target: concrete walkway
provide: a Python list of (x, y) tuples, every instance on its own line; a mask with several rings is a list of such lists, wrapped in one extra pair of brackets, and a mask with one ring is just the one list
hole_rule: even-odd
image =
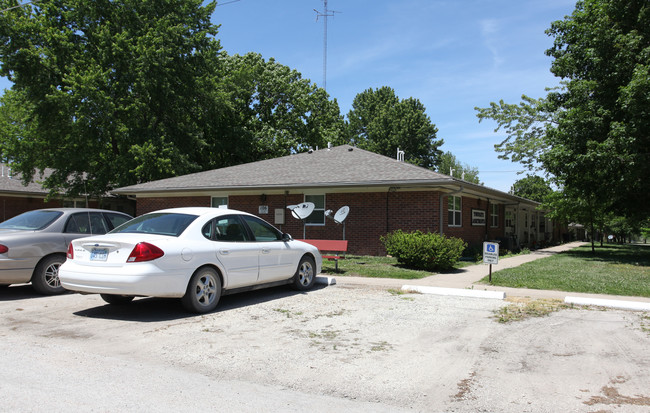
[[(514, 297), (556, 299), (565, 300), (567, 296), (584, 298), (596, 301), (601, 300), (617, 300), (650, 303), (650, 298), (627, 296), (615, 296), (599, 294), (592, 294), (546, 290), (501, 287), (479, 283), (480, 280), (489, 275), (489, 265), (479, 264), (463, 268), (453, 273), (433, 275), (422, 279), (414, 280), (341, 276), (336, 278), (336, 283), (343, 286), (362, 286), (382, 288), (400, 288), (404, 285), (409, 285), (425, 287), (437, 287), (459, 289), (467, 289), (505, 292), (506, 296), (510, 298)], [(539, 259), (547, 257), (585, 245), (585, 242), (573, 242), (532, 252), (528, 254), (520, 255), (508, 258), (500, 259), (498, 264), (492, 265), (492, 272), (514, 267)]]

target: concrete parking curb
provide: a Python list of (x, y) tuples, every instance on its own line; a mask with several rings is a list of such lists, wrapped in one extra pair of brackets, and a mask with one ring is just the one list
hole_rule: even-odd
[(506, 296), (505, 292), (499, 291), (478, 290), (470, 289), (449, 288), (424, 286), (408, 285), (404, 285), (400, 288), (404, 291), (413, 291), (425, 294), (432, 294), (448, 296), (456, 296), (480, 298), (500, 299), (503, 300)]
[(319, 276), (315, 278), (315, 284), (322, 285), (335, 285), (336, 283), (336, 279), (333, 277), (325, 277)]
[(583, 297), (577, 297), (567, 296), (565, 299), (565, 303), (569, 304), (586, 305), (590, 305), (603, 307), (607, 307), (630, 310), (643, 311), (650, 311), (650, 303), (630, 301), (603, 299)]

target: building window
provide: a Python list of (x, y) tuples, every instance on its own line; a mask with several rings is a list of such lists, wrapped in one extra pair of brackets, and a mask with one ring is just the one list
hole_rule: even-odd
[(495, 204), (491, 204), (491, 227), (498, 227), (499, 225), (499, 205)]
[(211, 198), (211, 206), (214, 208), (227, 208), (228, 206), (228, 198), (227, 196), (223, 197), (216, 197), (216, 196)]
[(524, 227), (527, 231), (528, 227), (528, 213), (525, 213), (524, 216)]
[(66, 208), (82, 208), (86, 207), (85, 202), (86, 201), (70, 200), (64, 200), (63, 203), (63, 207)]
[(507, 235), (511, 235), (514, 233), (515, 221), (515, 215), (513, 211), (507, 210), (505, 212), (505, 231)]
[(461, 226), (461, 214), (462, 208), (461, 197), (453, 196), (448, 196), (448, 226), (452, 226), (459, 227)]
[(305, 202), (312, 202), (315, 206), (314, 211), (305, 219), (306, 224), (311, 225), (325, 225), (325, 195), (305, 195)]

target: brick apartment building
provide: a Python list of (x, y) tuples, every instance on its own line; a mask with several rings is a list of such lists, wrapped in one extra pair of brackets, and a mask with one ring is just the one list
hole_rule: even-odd
[[(117, 189), (112, 192), (136, 200), (136, 216), (163, 208), (187, 206), (224, 206), (256, 214), (297, 238), (320, 239), (348, 239), (350, 254), (381, 255), (385, 253), (379, 237), (393, 230), (423, 230), (461, 238), (471, 245), (480, 246), (484, 240), (501, 240), (507, 249), (560, 240), (559, 228), (537, 211), (538, 203), (347, 145), (335, 147), (150, 182)], [(317, 207), (305, 221), (294, 218), (286, 206), (312, 201)], [(326, 217), (327, 209), (334, 212), (346, 205), (351, 211), (342, 225)]]

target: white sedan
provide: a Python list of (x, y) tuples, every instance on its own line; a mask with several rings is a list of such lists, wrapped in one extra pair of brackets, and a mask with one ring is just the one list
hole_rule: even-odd
[(203, 313), (211, 311), (216, 307), (221, 295), (289, 283), (297, 290), (310, 290), (322, 266), (322, 257), (314, 246), (293, 239), (262, 219), (244, 212), (226, 209), (196, 207), (167, 209), (145, 214), (122, 225), (105, 235), (90, 237), (72, 241), (68, 249), (66, 262), (59, 269), (60, 284), (66, 289), (83, 293), (99, 293), (107, 303), (116, 304), (130, 302), (135, 296), (178, 297), (188, 311)]

